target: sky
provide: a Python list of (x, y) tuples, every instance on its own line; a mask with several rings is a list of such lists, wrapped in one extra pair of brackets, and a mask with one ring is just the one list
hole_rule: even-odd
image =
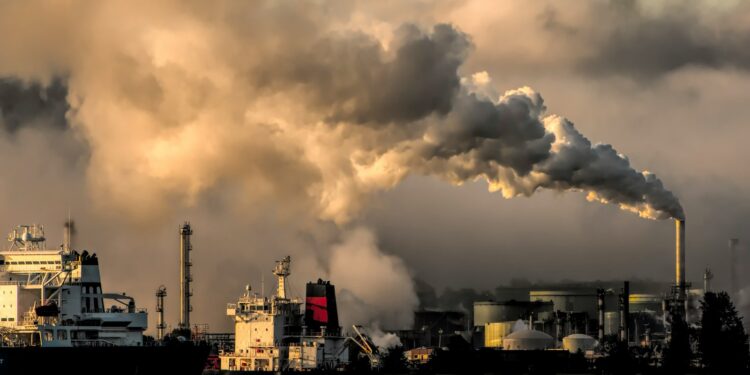
[[(218, 332), (232, 327), (223, 307), (241, 294), (246, 284), (269, 293), (273, 287), (272, 261), (292, 255), (291, 293), (302, 296), (305, 282), (325, 278), (337, 285), (342, 321), (405, 328), (417, 304), (414, 278), (436, 287), (490, 289), (518, 278), (532, 281), (640, 279), (671, 281), (674, 275), (674, 216), (687, 218), (687, 280), (700, 287), (704, 268), (712, 268), (717, 288), (729, 286), (728, 238), (747, 240), (750, 184), (748, 137), (750, 66), (750, 3), (737, 1), (463, 1), (199, 2), (5, 2), (0, 5), (0, 166), (6, 173), (0, 181), (0, 228), (29, 223), (45, 224), (49, 246), (61, 243), (63, 221), (70, 214), (77, 223), (76, 247), (100, 254), (104, 289), (126, 292), (152, 311), (158, 285), (167, 286), (167, 321), (176, 324), (178, 300), (178, 226), (187, 219), (194, 227), (194, 322), (205, 322)], [(743, 253), (740, 268), (747, 270), (748, 254)]]

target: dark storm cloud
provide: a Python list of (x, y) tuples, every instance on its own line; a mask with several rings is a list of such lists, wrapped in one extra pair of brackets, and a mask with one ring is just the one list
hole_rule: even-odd
[(12, 78), (0, 78), (0, 128), (12, 133), (24, 126), (36, 126), (63, 129), (68, 127), (65, 114), (69, 107), (66, 100), (67, 88), (63, 81), (59, 79), (54, 80), (49, 85), (45, 86), (37, 82), (29, 83)]
[(601, 26), (595, 26), (596, 34), (601, 33), (601, 37), (593, 35), (592, 55), (579, 61), (579, 69), (584, 72), (599, 75), (616, 74), (630, 77), (640, 80), (649, 80), (689, 66), (699, 66), (715, 68), (731, 67), (744, 70), (750, 69), (750, 54), (747, 47), (750, 43), (750, 32), (730, 13), (707, 17), (708, 9), (703, 9), (699, 3), (688, 2), (656, 14), (646, 14), (636, 2), (615, 2), (612, 6), (602, 9), (595, 7), (598, 17), (589, 21), (595, 23), (605, 20)]

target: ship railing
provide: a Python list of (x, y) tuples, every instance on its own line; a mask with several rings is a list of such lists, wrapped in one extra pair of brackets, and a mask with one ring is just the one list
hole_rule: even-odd
[(0, 285), (19, 285), (24, 284), (20, 281), (0, 281)]
[(71, 340), (72, 345), (75, 347), (112, 347), (117, 345), (112, 343), (105, 340), (97, 339), (78, 339), (76, 340)]

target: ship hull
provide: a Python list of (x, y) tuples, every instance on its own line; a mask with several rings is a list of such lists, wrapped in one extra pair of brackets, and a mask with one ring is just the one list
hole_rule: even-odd
[(208, 346), (192, 345), (176, 345), (172, 346), (120, 347), (0, 347), (0, 375), (19, 375), (67, 373), (79, 375), (99, 374), (118, 375), (155, 375), (159, 374), (192, 375), (201, 374), (209, 351)]

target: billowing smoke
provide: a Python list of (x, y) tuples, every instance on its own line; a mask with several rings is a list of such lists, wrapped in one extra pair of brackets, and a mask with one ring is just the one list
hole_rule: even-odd
[[(336, 281), (338, 298), (341, 305), (341, 320), (344, 327), (348, 327), (352, 324), (365, 324), (374, 328), (374, 332), (380, 332), (380, 327), (390, 328), (397, 327), (410, 327), (413, 322), (413, 312), (417, 307), (419, 302), (408, 270), (401, 259), (391, 255), (383, 254), (377, 247), (374, 236), (368, 229), (358, 228), (345, 234), (343, 242), (333, 247), (330, 257), (330, 279)], [(381, 333), (378, 337), (385, 336)]]
[[(220, 184), (233, 183), (247, 189), (250, 199), (264, 197), (293, 201), (323, 218), (346, 223), (361, 209), (365, 198), (374, 191), (391, 188), (409, 174), (435, 175), (456, 184), (484, 178), (505, 197), (528, 196), (540, 188), (585, 191), (589, 199), (615, 204), (649, 218), (683, 217), (679, 202), (652, 173), (638, 171), (609, 145), (592, 144), (562, 117), (547, 115), (541, 95), (526, 87), (493, 98), (474, 90), (491, 82), (486, 74), (462, 84), (459, 69), (471, 48), (470, 38), (450, 25), (438, 25), (426, 31), (410, 25), (399, 27), (387, 45), (360, 30), (342, 30), (343, 24), (320, 7), (304, 6), (297, 9), (271, 2), (231, 3), (206, 9), (197, 4), (172, 3), (132, 5), (128, 3), (58, 4), (43, 13), (32, 3), (4, 4), (2, 24), (14, 28), (14, 33), (3, 33), (0, 73), (30, 80), (45, 80), (59, 72), (66, 72), (71, 121), (93, 148), (88, 177), (100, 204), (124, 210), (139, 218), (161, 214), (173, 203), (192, 204)], [(55, 16), (50, 31), (42, 34), (33, 25), (50, 23), (38, 18)], [(26, 38), (37, 43), (18, 43)]]
[[(540, 189), (585, 192), (588, 199), (617, 205), (651, 219), (684, 216), (678, 201), (654, 174), (637, 170), (610, 145), (591, 143), (564, 117), (546, 114), (542, 96), (526, 86), (497, 96), (489, 74), (460, 71), (473, 45), (470, 37), (451, 25), (390, 27), (384, 34), (353, 25), (346, 6), (336, 10), (324, 5), (268, 1), (207, 3), (185, 1), (141, 2), (5, 2), (0, 5), (0, 75), (66, 95), (66, 124), (87, 144), (86, 185), (100, 214), (139, 224), (164, 222), (177, 207), (194, 207), (221, 195), (232, 196), (235, 213), (274, 202), (274, 217), (282, 221), (334, 221), (343, 228), (356, 219), (372, 194), (392, 188), (409, 175), (433, 175), (457, 185), (482, 178), (504, 197), (530, 196)], [(405, 324), (416, 302), (409, 274), (400, 259), (380, 253), (367, 230), (356, 230), (331, 252), (330, 277), (342, 292), (341, 304), (376, 313), (367, 318), (351, 311), (353, 317)], [(391, 283), (385, 291), (374, 287), (375, 281)], [(299, 223), (302, 232), (317, 226)], [(391, 293), (398, 287), (404, 293), (397, 298)], [(6, 121), (5, 128), (16, 129), (19, 125)]]

